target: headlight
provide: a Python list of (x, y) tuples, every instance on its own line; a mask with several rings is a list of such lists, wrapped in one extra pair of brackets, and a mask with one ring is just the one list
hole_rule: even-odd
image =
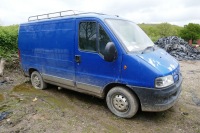
[(157, 88), (161, 88), (166, 87), (174, 83), (174, 80), (172, 75), (167, 75), (169, 76), (161, 77), (156, 78), (155, 83), (155, 87)]

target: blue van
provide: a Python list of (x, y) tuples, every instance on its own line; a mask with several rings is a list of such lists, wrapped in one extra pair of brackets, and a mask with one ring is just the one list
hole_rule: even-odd
[(66, 14), (70, 11), (63, 11), (54, 13), (39, 15), (30, 17), (28, 22), (20, 25), (19, 30), (18, 43), (21, 66), (25, 75), (30, 77), (33, 87), (37, 89), (46, 89), (47, 83), (55, 85), (59, 87), (65, 88), (106, 99), (107, 105), (111, 112), (120, 117), (127, 118), (133, 117), (140, 108), (143, 111), (161, 111), (166, 110), (173, 106), (179, 97), (181, 90), (182, 78), (178, 61), (171, 56), (165, 51), (155, 46), (153, 42), (149, 38), (136, 24), (128, 20), (119, 17), (96, 13), (80, 13)]

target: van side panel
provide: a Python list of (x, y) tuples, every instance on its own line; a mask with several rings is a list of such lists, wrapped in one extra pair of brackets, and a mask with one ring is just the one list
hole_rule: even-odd
[(38, 70), (43, 76), (47, 80), (55, 80), (55, 78), (65, 79), (70, 81), (69, 84), (73, 86), (74, 84), (75, 76), (74, 78), (75, 73), (74, 60), (74, 46), (75, 24), (74, 19), (69, 19), (67, 20), (58, 20), (43, 22), (32, 23), (20, 25), (19, 34), (19, 38), (18, 43), (21, 56), (21, 62), (23, 70), (27, 73), (30, 68), (34, 68)]

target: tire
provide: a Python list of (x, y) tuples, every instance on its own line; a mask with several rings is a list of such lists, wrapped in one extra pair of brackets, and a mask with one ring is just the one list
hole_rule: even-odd
[(137, 112), (139, 107), (138, 104), (138, 100), (135, 94), (131, 92), (131, 91), (124, 87), (114, 87), (108, 92), (106, 98), (106, 102), (108, 107), (112, 113), (119, 117), (126, 118), (130, 118), (134, 116)]
[(42, 77), (40, 73), (36, 71), (35, 71), (33, 72), (32, 72), (31, 76), (31, 80), (32, 86), (36, 89), (40, 89), (41, 90), (46, 88), (47, 86), (48, 85), (44, 82)]

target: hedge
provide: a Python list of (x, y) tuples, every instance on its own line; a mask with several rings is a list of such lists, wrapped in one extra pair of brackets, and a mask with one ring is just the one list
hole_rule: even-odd
[(2, 57), (7, 59), (11, 58), (12, 55), (17, 53), (17, 43), (18, 31), (18, 27), (20, 26), (16, 25), (11, 25), (13, 26), (0, 26), (0, 57)]

